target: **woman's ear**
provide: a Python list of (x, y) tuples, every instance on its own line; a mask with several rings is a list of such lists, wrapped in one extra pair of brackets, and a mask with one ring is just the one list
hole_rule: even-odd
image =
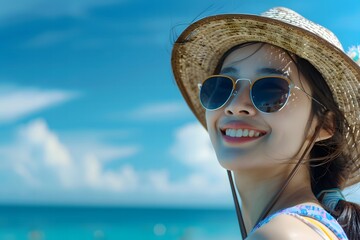
[(322, 128), (321, 128), (317, 138), (316, 141), (317, 142), (331, 138), (334, 134), (335, 130), (335, 118), (333, 112), (328, 111), (324, 114), (323, 119), (324, 117), (323, 122)]

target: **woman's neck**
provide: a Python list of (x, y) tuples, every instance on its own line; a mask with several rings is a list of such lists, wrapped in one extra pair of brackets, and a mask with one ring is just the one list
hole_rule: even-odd
[[(248, 233), (254, 226), (258, 222), (259, 218), (266, 209), (269, 203), (282, 187), (290, 173), (294, 165), (284, 166), (281, 167), (259, 170), (234, 171), (236, 186), (241, 198), (243, 216)], [(271, 210), (269, 214), (271, 214), (279, 210), (302, 203), (311, 203), (318, 204), (318, 203), (311, 190), (311, 185), (309, 171), (305, 165), (302, 165), (297, 173), (289, 183)]]

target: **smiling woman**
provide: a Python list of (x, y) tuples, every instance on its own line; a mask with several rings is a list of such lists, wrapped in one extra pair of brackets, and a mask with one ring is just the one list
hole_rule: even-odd
[[(360, 109), (360, 67), (355, 63), (356, 53), (351, 55), (352, 59), (344, 53), (336, 36), (327, 29), (304, 18), (292, 10), (284, 8), (274, 8), (259, 16), (240, 14), (231, 14), (208, 17), (191, 25), (183, 32), (174, 45), (172, 59), (173, 72), (178, 85), (186, 101), (201, 123), (207, 129), (219, 162), (228, 172), (243, 238), (250, 232), (248, 239), (360, 239), (360, 206), (346, 201), (341, 190), (360, 181)], [(231, 172), (233, 173), (242, 204), (242, 210), (238, 205)]]

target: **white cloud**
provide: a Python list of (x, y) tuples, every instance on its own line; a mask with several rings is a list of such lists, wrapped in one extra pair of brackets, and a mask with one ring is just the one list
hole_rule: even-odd
[[(98, 156), (92, 152), (93, 148), (88, 148), (80, 155), (74, 155), (68, 145), (68, 143), (63, 142), (56, 133), (50, 130), (44, 120), (38, 119), (20, 127), (17, 132), (15, 141), (7, 146), (0, 146), (0, 155), (2, 159), (0, 170), (9, 173), (14, 173), (19, 177), (13, 184), (20, 186), (26, 186), (31, 188), (42, 189), (44, 192), (54, 187), (60, 191), (71, 189), (100, 189), (110, 191), (120, 192), (136, 188), (137, 180), (137, 176), (134, 170), (131, 166), (124, 166), (119, 169), (106, 170), (104, 167), (104, 159), (99, 160)], [(127, 157), (137, 153), (138, 149), (133, 146), (122, 146), (116, 153), (105, 151), (100, 158), (105, 156), (105, 160), (111, 160), (110, 157)]]
[(72, 92), (61, 91), (59, 90), (42, 90), (34, 88), (4, 87), (0, 86), (3, 90), (0, 93), (0, 123), (8, 122), (17, 120), (21, 118), (42, 110), (65, 102), (74, 98), (79, 95)]
[[(137, 170), (132, 165), (123, 165), (119, 170), (108, 170), (104, 169), (104, 161), (103, 157), (97, 157), (101, 151), (97, 151), (98, 154), (90, 154), (86, 155), (82, 164), (85, 185), (92, 187), (94, 189), (110, 191), (128, 194), (131, 193), (136, 193), (141, 197), (152, 198), (157, 195), (164, 197), (170, 201), (180, 201), (174, 199), (187, 196), (190, 197), (181, 203), (191, 202), (209, 195), (212, 198), (220, 197), (223, 205), (227, 198), (230, 202), (229, 188), (226, 171), (220, 167), (211, 146), (206, 132), (200, 124), (196, 123), (192, 123), (181, 127), (176, 131), (173, 145), (170, 152), (179, 162), (178, 163), (189, 167), (189, 173), (177, 179), (172, 179), (172, 173), (169, 169)], [(91, 142), (85, 143), (85, 145), (91, 146)], [(91, 147), (92, 152), (97, 148)], [(73, 147), (77, 148), (74, 141)], [(200, 154), (190, 154), (198, 152)], [(146, 202), (145, 198), (142, 201)], [(159, 199), (157, 201), (163, 201)]]
[(44, 120), (38, 120), (33, 122), (32, 122), (27, 126), (20, 129), (20, 136), (22, 140), (27, 142), (24, 143), (32, 147), (36, 148), (38, 147), (42, 149), (44, 154), (44, 161), (47, 165), (55, 167), (67, 167), (71, 165), (72, 161), (70, 155), (65, 146), (61, 143), (56, 135), (49, 130), (47, 125)]
[(85, 159), (84, 163), (85, 183), (95, 189), (107, 190), (119, 192), (135, 189), (139, 183), (137, 174), (134, 170), (132, 166), (127, 165), (123, 167), (117, 171), (110, 170), (105, 172), (100, 161), (96, 157), (92, 155), (87, 155)]
[(191, 167), (202, 171), (206, 171), (210, 173), (217, 174), (221, 168), (219, 164), (214, 151), (209, 137), (207, 132), (202, 125), (201, 126), (198, 122), (194, 122), (183, 126), (175, 132), (175, 142), (170, 151), (173, 156), (180, 161)]
[(191, 190), (208, 194), (221, 193), (228, 191), (228, 184), (226, 172), (219, 164), (207, 133), (205, 129), (197, 122), (182, 126), (175, 133), (175, 141), (170, 149), (170, 153), (178, 160), (182, 163), (186, 165), (192, 170), (192, 174), (189, 175), (182, 184), (177, 187), (181, 188)]
[(189, 165), (200, 166), (204, 165), (207, 163), (216, 163), (217, 161), (214, 150), (213, 149), (207, 132), (199, 123), (195, 122), (196, 123), (191, 123), (181, 127), (175, 133), (175, 143), (171, 149), (171, 153), (178, 159)]
[[(56, 190), (53, 194), (83, 191), (87, 192), (84, 196), (80, 197), (82, 202), (93, 201), (88, 197), (94, 194), (106, 194), (113, 199), (117, 196), (127, 196), (125, 201), (131, 201), (131, 196), (138, 203), (162, 203), (187, 204), (198, 201), (205, 196), (210, 196), (209, 201), (215, 202), (216, 197), (223, 204), (229, 199), (229, 188), (227, 182), (225, 170), (217, 166), (216, 159), (213, 164), (205, 161), (206, 156), (214, 160), (210, 153), (202, 155), (195, 155), (194, 164), (189, 161), (189, 156), (183, 159), (178, 158), (180, 164), (187, 165), (190, 169), (189, 173), (174, 180), (169, 169), (137, 170), (127, 162), (116, 168), (109, 168), (105, 165), (114, 158), (133, 156), (138, 153), (140, 148), (135, 146), (119, 146), (118, 153), (112, 148), (116, 146), (111, 146), (105, 151), (101, 150), (102, 147), (107, 148), (106, 144), (101, 142), (97, 146), (94, 140), (87, 142), (75, 137), (75, 141), (66, 141), (57, 134), (48, 128), (46, 121), (39, 119), (22, 126), (18, 131), (14, 142), (7, 146), (0, 146), (0, 174), (7, 176), (11, 174), (11, 185), (16, 189), (33, 189), (42, 194)], [(184, 151), (195, 149), (199, 150), (208, 144), (206, 138), (202, 129), (194, 124), (190, 124), (179, 129), (174, 144)], [(186, 136), (195, 139), (194, 146), (184, 144)], [(21, 200), (34, 197), (23, 195)], [(106, 153), (110, 148), (114, 150), (113, 154)], [(203, 151), (211, 151), (208, 147)], [(88, 148), (84, 147), (89, 143)], [(79, 150), (76, 146), (81, 146)]]
[[(58, 180), (63, 187), (68, 188), (72, 187), (77, 178), (74, 163), (66, 147), (61, 142), (55, 134), (49, 130), (45, 120), (35, 120), (28, 125), (20, 128), (18, 134), (18, 152), (25, 151), (27, 152), (27, 159), (16, 159), (17, 169), (22, 169), (20, 176), (25, 177), (25, 179), (39, 179), (37, 182), (46, 182), (46, 179), (37, 178), (41, 175), (42, 170), (46, 172), (50, 170), (52, 174), (56, 177), (55, 181)], [(33, 167), (39, 168), (37, 170)], [(35, 180), (31, 182), (36, 182)]]
[(144, 120), (142, 119), (151, 120), (167, 120), (173, 118), (183, 117), (185, 115), (190, 115), (190, 111), (186, 105), (186, 103), (173, 101), (174, 102), (153, 103), (147, 104), (142, 106), (130, 113), (130, 118), (136, 120)]
[(17, 174), (29, 184), (34, 187), (39, 187), (41, 184), (31, 173), (28, 168), (26, 168), (23, 164), (19, 163), (15, 163), (13, 167), (14, 172)]

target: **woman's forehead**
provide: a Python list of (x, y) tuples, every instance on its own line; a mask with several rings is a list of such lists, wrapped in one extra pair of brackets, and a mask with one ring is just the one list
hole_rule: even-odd
[(236, 74), (235, 71), (242, 72), (253, 70), (259, 73), (259, 69), (274, 69), (273, 74), (276, 74), (275, 70), (279, 72), (286, 73), (288, 75), (296, 69), (296, 65), (293, 63), (293, 59), (290, 54), (281, 48), (269, 44), (261, 43), (256, 43), (248, 45), (239, 47), (230, 52), (224, 61), (221, 72), (224, 73), (224, 71), (232, 71), (233, 74)]

